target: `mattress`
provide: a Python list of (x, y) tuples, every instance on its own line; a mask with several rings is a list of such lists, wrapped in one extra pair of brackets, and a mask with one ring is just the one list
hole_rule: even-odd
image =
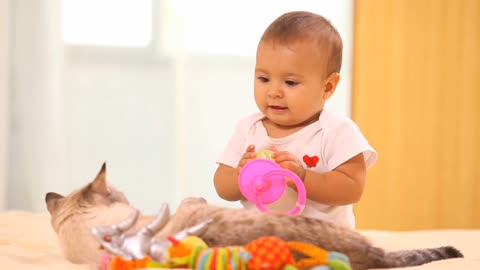
[[(0, 213), (0, 265), (2, 269), (33, 269), (38, 270), (47, 269), (51, 270), (62, 269), (94, 269), (94, 266), (74, 264), (66, 260), (63, 256), (56, 236), (50, 225), (49, 213), (35, 213), (23, 211), (6, 211)], [(456, 247), (464, 254), (466, 258), (438, 261), (420, 266), (395, 269), (405, 269), (420, 270), (433, 269), (440, 270), (447, 269), (451, 270), (456, 269), (480, 269), (480, 230), (433, 230), (400, 232), (376, 230), (363, 230), (359, 231), (369, 238), (374, 244), (387, 250), (395, 250), (434, 247), (449, 245)]]

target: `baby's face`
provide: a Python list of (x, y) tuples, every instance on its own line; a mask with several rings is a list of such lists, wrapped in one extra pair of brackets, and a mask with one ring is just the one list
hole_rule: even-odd
[(266, 115), (268, 119), (277, 125), (284, 127), (296, 127), (309, 124), (318, 119), (318, 113), (323, 109), (325, 101), (330, 95), (325, 93), (327, 78), (325, 57), (320, 54), (319, 50), (307, 42), (299, 42), (287, 45), (282, 44), (269, 41), (261, 41), (257, 49), (254, 90), (256, 103), (261, 112)]

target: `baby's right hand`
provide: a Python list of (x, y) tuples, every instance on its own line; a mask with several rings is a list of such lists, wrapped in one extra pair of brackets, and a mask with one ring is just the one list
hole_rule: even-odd
[(246, 151), (239, 162), (237, 166), (237, 174), (239, 174), (242, 168), (250, 161), (256, 158), (255, 146), (253, 145), (249, 145), (246, 150)]

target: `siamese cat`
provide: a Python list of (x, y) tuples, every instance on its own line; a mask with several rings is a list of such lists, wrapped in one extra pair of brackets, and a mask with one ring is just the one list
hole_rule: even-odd
[[(286, 241), (300, 241), (310, 243), (330, 251), (335, 251), (343, 253), (349, 257), (351, 265), (354, 270), (415, 266), (438, 260), (463, 257), (460, 251), (453, 247), (449, 246), (425, 249), (408, 250), (388, 252), (379, 247), (373, 246), (366, 237), (355, 231), (329, 222), (301, 216), (277, 215), (263, 213), (255, 209), (229, 208), (222, 208), (207, 203), (203, 198), (187, 198), (182, 201), (175, 213), (171, 215), (165, 226), (156, 234), (155, 238), (165, 238), (194, 225), (210, 220), (206, 228), (197, 235), (205, 241), (209, 247), (220, 246), (244, 245), (262, 236), (276, 236)], [(66, 258), (74, 263), (99, 264), (102, 251), (99, 244), (91, 234), (94, 227), (116, 224), (127, 218), (135, 209), (121, 192), (106, 183), (106, 167), (104, 163), (102, 168), (94, 180), (86, 186), (66, 196), (51, 192), (46, 194), (46, 204), (51, 216), (51, 224), (57, 235)], [(131, 230), (135, 232), (153, 220), (156, 216), (140, 215)]]

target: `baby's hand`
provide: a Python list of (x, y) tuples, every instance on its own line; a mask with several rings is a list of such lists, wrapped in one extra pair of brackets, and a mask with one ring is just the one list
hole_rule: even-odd
[(239, 162), (237, 166), (237, 174), (239, 174), (242, 168), (250, 161), (256, 158), (255, 147), (254, 145), (249, 145), (246, 150), (246, 151)]
[(302, 166), (301, 162), (296, 156), (291, 153), (287, 151), (279, 151), (275, 149), (270, 149), (275, 152), (272, 155), (272, 157), (277, 164), (278, 164), (283, 168), (291, 171), (300, 177), (301, 180), (303, 181), (305, 177), (305, 172), (306, 174), (305, 168)]

